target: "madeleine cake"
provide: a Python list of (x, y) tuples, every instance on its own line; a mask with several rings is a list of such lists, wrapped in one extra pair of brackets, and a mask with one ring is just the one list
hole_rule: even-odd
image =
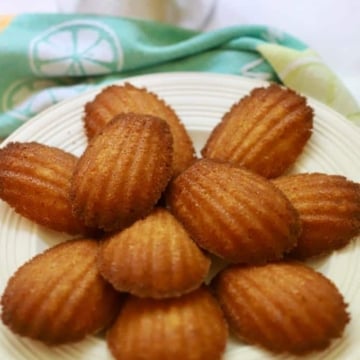
[(333, 250), (338, 249), (348, 244), (352, 238), (360, 233), (360, 184), (354, 182), (340, 175), (333, 175), (318, 173), (307, 173), (303, 174), (297, 174), (279, 177), (272, 182), (288, 197), (299, 214), (303, 229), (296, 246), (291, 252), (291, 255), (302, 259), (331, 252)]
[(98, 250), (98, 243), (92, 239), (79, 239), (67, 241), (51, 248), (33, 258), (19, 268), (9, 280), (1, 299), (2, 310), (1, 319), (14, 333), (53, 345), (62, 344), (81, 340), (87, 335), (96, 333), (110, 325), (120, 308), (120, 294), (113, 289), (100, 275), (96, 264), (96, 258)]
[(203, 282), (209, 270), (210, 261), (193, 241), (182, 226), (167, 209), (157, 208), (145, 218), (137, 221), (131, 226), (120, 232), (113, 235), (102, 244), (99, 255), (99, 268), (101, 273), (117, 290), (131, 293), (140, 297), (164, 298), (178, 296), (198, 288)]
[(136, 87), (128, 82), (122, 85), (112, 85), (105, 88), (91, 101), (86, 104), (85, 109), (84, 123), (87, 136), (90, 139), (97, 133), (115, 116), (121, 113), (137, 113), (150, 115), (162, 118), (170, 127), (174, 142), (173, 173), (175, 175), (179, 173), (187, 167), (194, 161), (195, 153), (192, 141), (179, 117), (173, 109), (161, 98), (156, 94), (145, 88)]
[(75, 234), (85, 233), (89, 231), (80, 220), (73, 215), (70, 197), (70, 187), (72, 175), (78, 160), (75, 156), (58, 148), (34, 142), (13, 142), (0, 149), (0, 198), (9, 204), (19, 214), (37, 223), (53, 230)]
[(220, 122), (211, 133), (202, 152), (203, 157), (230, 162), (235, 165), (241, 165), (267, 178), (273, 178), (281, 175), (292, 165), (299, 156), (312, 133), (313, 121), (313, 110), (307, 103), (306, 98), (288, 88), (276, 84), (272, 84), (266, 87), (255, 88), (251, 93), (232, 106), (230, 110), (225, 114)]
[(290, 262), (279, 262), (258, 266), (242, 266), (236, 265), (228, 268), (219, 273), (213, 283), (214, 288), (230, 327), (239, 339), (275, 352), (284, 352), (301, 355), (317, 350), (322, 350), (329, 346), (332, 340), (341, 336), (349, 320), (349, 315), (342, 295), (333, 283), (324, 276), (302, 263)]
[(220, 360), (224, 352), (227, 339), (227, 327), (220, 308), (217, 302), (205, 287), (201, 288), (180, 297), (158, 300), (147, 298), (128, 297), (115, 323), (109, 331), (107, 337), (107, 343), (115, 359), (124, 360), (138, 360), (142, 359), (153, 360), (172, 360), (176, 359), (187, 360)]
[(177, 177), (170, 185), (167, 199), (171, 210), (200, 247), (228, 261), (236, 263), (246, 263), (265, 262), (281, 258), (294, 247), (301, 229), (297, 212), (285, 195), (268, 180), (256, 174), (244, 169), (207, 159), (203, 159), (198, 161)]
[(150, 213), (166, 187), (172, 175), (172, 138), (169, 127), (166, 122), (155, 116), (128, 113), (117, 116), (98, 134), (91, 140), (76, 166), (72, 180), (71, 191), (73, 210), (76, 216), (89, 226), (97, 227), (106, 231), (114, 231), (128, 226), (138, 219)]

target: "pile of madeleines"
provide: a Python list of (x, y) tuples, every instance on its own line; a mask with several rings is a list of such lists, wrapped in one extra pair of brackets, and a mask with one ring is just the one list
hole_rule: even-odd
[[(11, 142), (0, 149), (0, 197), (19, 214), (53, 230), (69, 233), (69, 239), (37, 255), (19, 268), (9, 280), (1, 298), (1, 319), (14, 333), (53, 345), (74, 342), (101, 331), (114, 358), (124, 360), (156, 359), (209, 360), (222, 358), (230, 332), (241, 341), (275, 353), (303, 354), (324, 349), (336, 338), (341, 337), (350, 318), (345, 300), (335, 285), (323, 275), (307, 265), (306, 259), (329, 253), (346, 245), (360, 232), (360, 185), (340, 175), (319, 173), (291, 174), (291, 168), (311, 137), (314, 113), (304, 97), (290, 89), (274, 84), (254, 89), (230, 108), (212, 131), (197, 158), (190, 136), (175, 111), (160, 97), (147, 89), (125, 84), (106, 87), (85, 105), (83, 119), (88, 145), (79, 158), (58, 148), (34, 142)], [(222, 265), (212, 272), (213, 261)]]

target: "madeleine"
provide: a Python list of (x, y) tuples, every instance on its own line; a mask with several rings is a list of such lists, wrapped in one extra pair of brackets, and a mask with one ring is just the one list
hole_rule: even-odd
[(151, 360), (172, 360), (176, 359), (187, 360), (220, 360), (225, 350), (227, 338), (227, 327), (220, 308), (217, 302), (205, 287), (201, 288), (180, 297), (159, 300), (138, 298), (133, 296), (128, 297), (115, 323), (108, 332), (107, 343), (115, 359), (124, 360), (140, 360), (144, 359)]
[(128, 82), (123, 85), (112, 85), (105, 88), (91, 101), (86, 104), (85, 109), (84, 123), (87, 136), (90, 139), (97, 133), (115, 116), (122, 113), (135, 113), (151, 115), (162, 118), (169, 125), (173, 138), (174, 153), (173, 160), (173, 174), (175, 175), (179, 173), (189, 166), (195, 160), (195, 152), (192, 141), (179, 117), (173, 109), (161, 98), (156, 94), (144, 88), (135, 87)]
[(212, 284), (230, 327), (238, 338), (252, 344), (257, 345), (275, 352), (284, 352), (301, 355), (317, 350), (322, 350), (329, 346), (332, 340), (341, 336), (348, 321), (349, 317), (343, 297), (334, 284), (324, 276), (304, 264), (293, 262), (280, 262), (257, 266), (232, 266), (219, 273)]
[(82, 234), (90, 232), (82, 222), (73, 215), (70, 197), (71, 178), (78, 160), (75, 156), (58, 148), (34, 142), (15, 142), (9, 144), (0, 150), (0, 197), (19, 214), (38, 224), (57, 231), (73, 234)]
[(299, 214), (303, 229), (296, 246), (291, 252), (292, 256), (303, 259), (327, 253), (343, 247), (349, 243), (351, 239), (360, 233), (360, 184), (353, 182), (340, 175), (333, 175), (318, 173), (312, 173), (308, 174), (297, 174), (284, 176), (274, 180), (273, 183), (288, 197)]
[(76, 216), (89, 226), (96, 227), (106, 231), (114, 231), (128, 226), (140, 218), (147, 215), (154, 207), (168, 183), (172, 174), (172, 138), (169, 127), (162, 119), (153, 116), (136, 114), (123, 114), (116, 117), (96, 136), (91, 140), (76, 166), (72, 180), (71, 191), (73, 210)]
[(19, 268), (9, 280), (1, 299), (2, 310), (1, 319), (14, 333), (44, 342), (50, 345), (57, 345), (82, 340), (86, 335), (94, 334), (110, 325), (117, 314), (120, 307), (120, 295), (102, 278), (97, 269), (96, 260), (98, 249), (98, 243), (92, 239), (78, 239), (68, 241), (53, 247), (36, 256)]
[(195, 163), (176, 178), (170, 185), (167, 198), (171, 210), (199, 246), (216, 255), (228, 261), (236, 263), (251, 263), (271, 261), (281, 258), (294, 247), (301, 229), (297, 212), (285, 195), (268, 180), (247, 170), (207, 159), (202, 159)]
[(204, 157), (229, 162), (235, 165), (241, 165), (267, 178), (273, 178), (281, 175), (292, 165), (301, 153), (312, 133), (313, 121), (313, 109), (307, 105), (306, 98), (289, 89), (276, 84), (272, 84), (267, 87), (256, 88), (248, 95), (232, 106), (230, 110), (225, 114), (220, 122), (211, 133), (205, 146), (201, 152)]
[(98, 262), (101, 274), (118, 290), (131, 293), (140, 297), (164, 298), (178, 296), (189, 292), (199, 287), (203, 282), (209, 270), (210, 261), (202, 252), (189, 236), (181, 224), (165, 209), (157, 208), (145, 218), (137, 221), (133, 225), (118, 233), (113, 235), (103, 243), (100, 249)]

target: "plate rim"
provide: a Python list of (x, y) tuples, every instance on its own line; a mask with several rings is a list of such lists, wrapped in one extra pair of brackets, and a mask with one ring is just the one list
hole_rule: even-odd
[[(265, 86), (276, 82), (232, 74), (194, 71), (180, 71), (178, 72), (168, 72), (152, 73), (140, 75), (135, 75), (117, 79), (112, 79), (105, 83), (99, 84), (94, 84), (94, 87), (90, 89), (86, 89), (83, 93), (75, 95), (70, 98), (62, 100), (57, 103), (50, 106), (27, 120), (15, 130), (0, 143), (0, 148), (12, 140), (13, 137), (17, 137), (18, 133), (22, 132), (30, 126), (34, 126), (33, 123), (45, 116), (49, 113), (55, 111), (75, 102), (95, 96), (96, 94), (109, 85), (118, 85), (127, 82), (148, 81), (154, 78), (159, 79), (173, 77), (180, 79), (184, 76), (188, 78), (205, 78), (221, 79), (229, 81), (249, 83), (252, 86)], [(330, 113), (345, 125), (343, 125), (349, 129), (346, 130), (356, 132), (360, 137), (360, 127), (342, 114), (329, 106), (313, 97), (300, 92), (295, 89), (295, 91), (301, 95), (306, 97), (310, 105), (322, 110)], [(281, 84), (279, 85), (287, 87), (285, 86), (287, 85)]]

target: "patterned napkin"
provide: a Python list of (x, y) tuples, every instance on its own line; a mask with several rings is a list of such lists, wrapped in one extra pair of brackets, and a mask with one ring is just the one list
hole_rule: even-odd
[(0, 16), (0, 137), (4, 138), (27, 120), (49, 106), (97, 86), (130, 76), (150, 73), (178, 71), (197, 71), (225, 73), (279, 82), (323, 102), (351, 119), (360, 119), (360, 108), (353, 98), (336, 76), (322, 61), (318, 55), (299, 40), (279, 30), (262, 26), (244, 26), (230, 27), (207, 32), (200, 32), (153, 22), (107, 16), (63, 14), (30, 14), (13, 17)]

